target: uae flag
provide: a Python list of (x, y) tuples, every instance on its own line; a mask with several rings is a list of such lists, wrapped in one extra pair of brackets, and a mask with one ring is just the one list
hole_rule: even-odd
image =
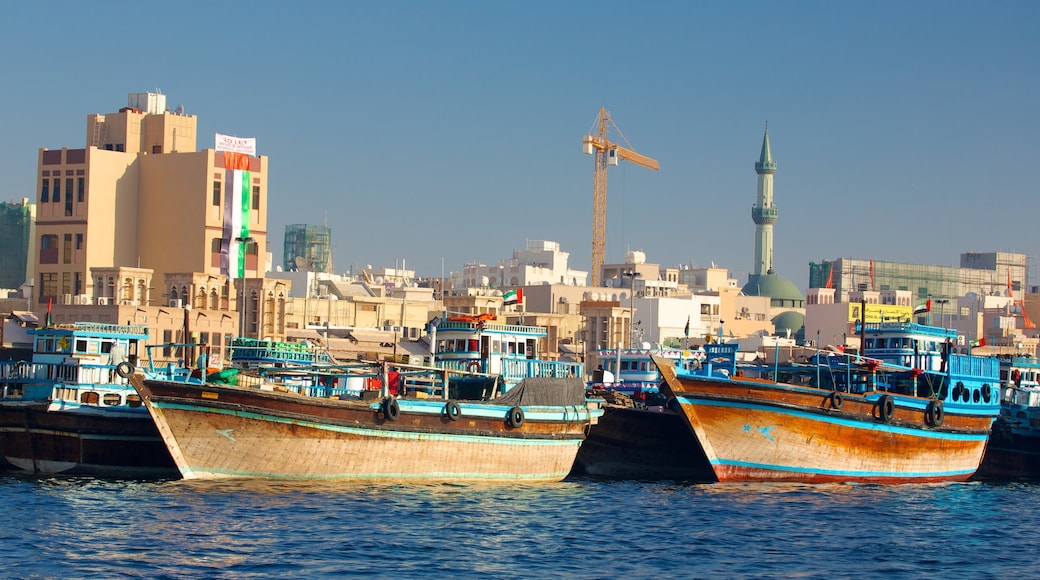
[(915, 316), (930, 312), (931, 310), (931, 301), (929, 298), (925, 303), (918, 306), (914, 309), (913, 314)]
[(250, 169), (251, 157), (256, 155), (255, 139), (231, 137), (217, 133), (215, 138), (216, 150), (222, 152), (225, 170), (224, 193), (224, 214), (221, 244), (221, 273), (232, 278), (244, 278), (246, 273), (246, 257), (250, 235), (251, 187), (252, 183)]
[(508, 291), (503, 294), (503, 300), (504, 305), (517, 304), (523, 304), (523, 297), (522, 288), (517, 288), (517, 289)]
[(971, 347), (981, 347), (986, 345), (986, 341), (985, 337), (982, 337), (976, 340), (975, 340), (970, 343)]

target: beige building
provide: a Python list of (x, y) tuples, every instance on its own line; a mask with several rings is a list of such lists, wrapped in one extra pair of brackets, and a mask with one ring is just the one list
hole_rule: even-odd
[[(35, 310), (49, 303), (83, 303), (84, 297), (109, 298), (108, 289), (95, 289), (96, 280), (89, 275), (93, 267), (149, 268), (157, 281), (171, 273), (196, 272), (206, 276), (221, 276), (221, 244), (245, 244), (247, 277), (262, 275), (267, 257), (267, 157), (249, 157), (250, 182), (249, 241), (236, 241), (224, 234), (225, 173), (224, 154), (211, 149), (196, 151), (197, 117), (166, 110), (165, 95), (150, 93), (130, 94), (127, 106), (114, 113), (87, 115), (85, 148), (40, 149), (38, 154), (37, 189)], [(182, 298), (170, 295), (168, 288), (158, 287), (134, 296), (138, 302), (169, 307), (171, 300)], [(225, 287), (218, 292), (222, 299), (236, 300), (225, 276)]]

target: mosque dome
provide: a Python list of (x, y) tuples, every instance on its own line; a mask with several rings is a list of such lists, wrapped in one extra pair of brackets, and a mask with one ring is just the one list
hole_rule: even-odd
[(771, 298), (771, 308), (804, 308), (804, 296), (795, 284), (783, 277), (775, 274), (771, 271), (761, 275), (752, 275), (742, 289), (743, 294), (750, 296), (761, 296)]
[(777, 336), (787, 336), (789, 331), (791, 337), (800, 340), (804, 340), (804, 326), (805, 318), (804, 314), (794, 311), (786, 311), (774, 317), (772, 320), (774, 327), (774, 334)]

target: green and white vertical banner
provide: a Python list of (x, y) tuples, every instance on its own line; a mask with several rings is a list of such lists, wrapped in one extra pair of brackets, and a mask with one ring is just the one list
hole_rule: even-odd
[(252, 157), (256, 154), (255, 139), (225, 136), (218, 133), (215, 140), (217, 151), (223, 152), (224, 165), (226, 172), (224, 186), (224, 205), (223, 228), (221, 244), (221, 273), (233, 279), (246, 277), (246, 257), (250, 240), (251, 182), (250, 166)]

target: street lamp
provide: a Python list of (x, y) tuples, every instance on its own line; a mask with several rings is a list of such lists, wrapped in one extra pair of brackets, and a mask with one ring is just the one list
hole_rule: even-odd
[[(240, 318), (239, 337), (245, 336), (246, 332), (245, 301), (246, 303), (245, 272), (243, 271), (241, 282), (241, 299), (239, 304)], [(255, 239), (249, 236), (243, 237), (236, 237), (235, 241), (241, 244), (240, 254), (243, 260), (248, 246)], [(235, 275), (238, 275), (237, 265), (229, 265), (229, 272), (233, 267)]]
[(939, 305), (940, 309), (940, 325), (946, 328), (944, 316), (944, 306), (950, 301), (947, 299), (937, 299), (935, 302)]
[(642, 274), (633, 270), (629, 270), (622, 274), (624, 277), (629, 278), (630, 300), (630, 325), (628, 341), (628, 348), (631, 349), (632, 345), (633, 336), (635, 332), (634, 325), (634, 297), (635, 291), (634, 284), (634, 280), (642, 276)]

